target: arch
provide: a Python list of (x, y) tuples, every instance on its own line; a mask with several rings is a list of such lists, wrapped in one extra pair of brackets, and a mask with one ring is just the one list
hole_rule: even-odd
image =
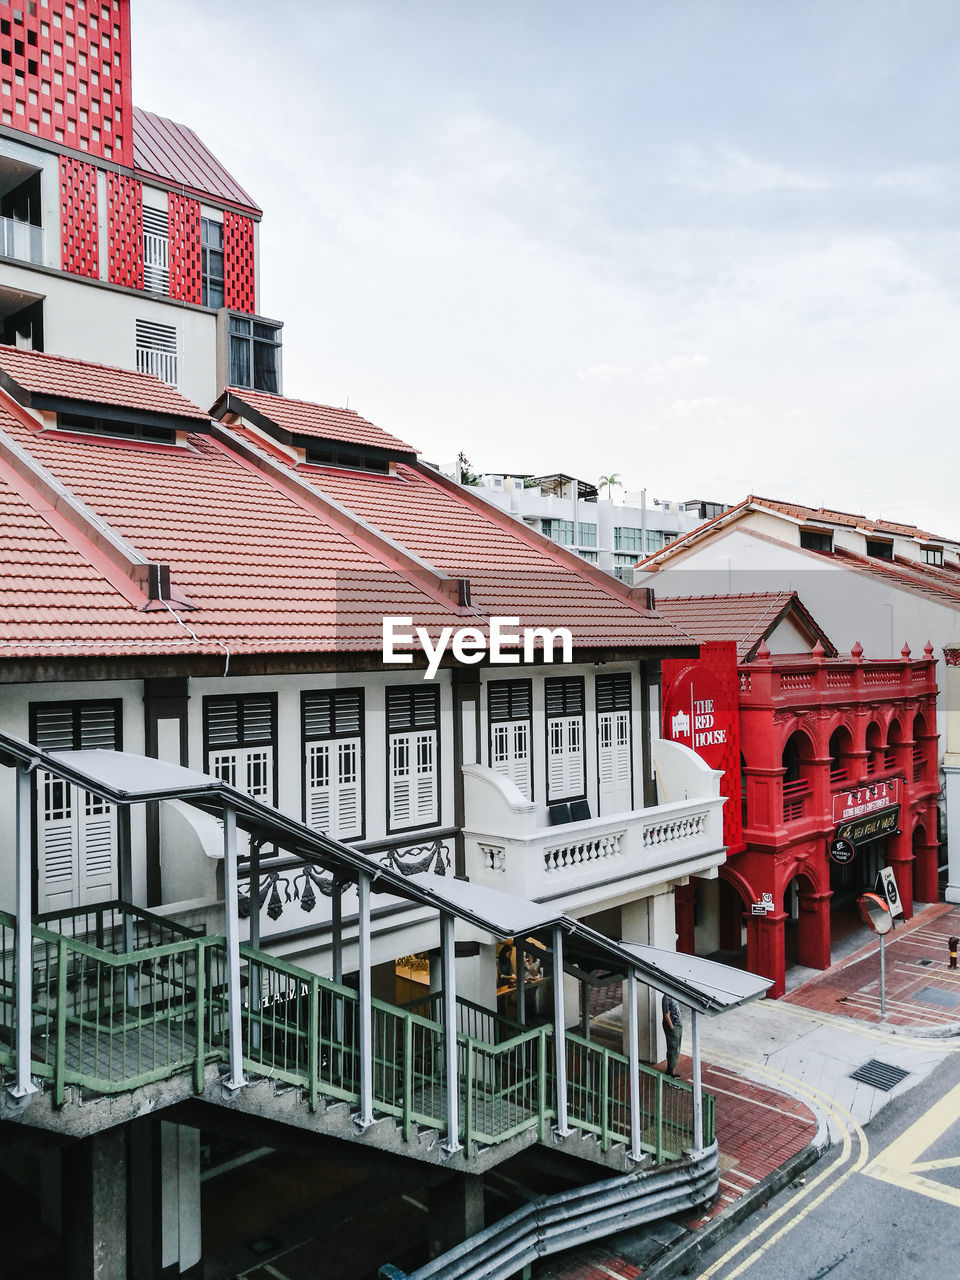
[(815, 773), (815, 748), (809, 736), (802, 729), (796, 729), (785, 741), (781, 755), (782, 779), (783, 817), (784, 822), (794, 821), (804, 816), (805, 800), (812, 790)]
[(802, 966), (819, 969), (829, 968), (831, 956), (830, 892), (821, 892), (809, 868), (794, 864), (792, 876), (784, 884), (783, 899), (783, 910), (792, 926), (787, 935), (785, 954), (786, 964), (797, 963)]
[(918, 710), (913, 719), (912, 731), (913, 745), (911, 778), (914, 783), (923, 782), (925, 758), (928, 747), (928, 724), (925, 710)]
[(868, 723), (865, 736), (865, 745), (867, 752), (866, 771), (868, 776), (882, 770), (885, 762), (885, 739), (883, 727), (878, 719), (874, 718)]
[(895, 712), (888, 723), (886, 734), (886, 748), (884, 754), (884, 768), (889, 772), (899, 767), (902, 761), (904, 736), (903, 727), (898, 713)]
[(845, 723), (840, 723), (834, 729), (829, 738), (828, 749), (830, 760), (830, 780), (832, 784), (855, 781), (857, 772), (853, 733)]

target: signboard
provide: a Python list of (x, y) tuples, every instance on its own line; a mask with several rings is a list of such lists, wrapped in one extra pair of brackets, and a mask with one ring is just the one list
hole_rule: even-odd
[(843, 838), (835, 838), (829, 844), (829, 855), (831, 860), (840, 865), (850, 864), (856, 856), (856, 848), (850, 840)]
[(763, 893), (761, 897), (760, 901), (751, 904), (751, 914), (759, 916), (775, 911), (775, 905), (771, 893)]
[(833, 821), (835, 825), (861, 818), (899, 804), (900, 800), (900, 778), (895, 778), (871, 785), (843, 791), (833, 796)]
[(711, 671), (702, 665), (696, 665), (683, 671), (671, 687), (665, 701), (663, 721), (665, 737), (691, 748), (711, 767), (717, 769), (725, 769), (724, 757), (732, 740), (735, 706), (731, 707), (729, 697), (725, 695), (719, 680)]
[(837, 839), (846, 841), (856, 846), (895, 833), (899, 826), (900, 805), (896, 806), (857, 820), (840, 824), (835, 833)]
[(889, 867), (882, 867), (878, 875), (879, 887), (885, 898), (892, 917), (905, 915), (897, 884), (894, 870)]

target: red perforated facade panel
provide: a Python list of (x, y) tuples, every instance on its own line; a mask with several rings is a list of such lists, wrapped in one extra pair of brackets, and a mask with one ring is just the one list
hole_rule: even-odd
[(200, 304), (202, 299), (201, 264), (201, 221), (199, 201), (171, 192), (168, 205), (169, 238), (170, 292), (173, 298), (193, 303)]
[(113, 283), (142, 289), (144, 281), (142, 183), (134, 178), (108, 171), (106, 177), (108, 222), (108, 260), (109, 280)]
[(253, 314), (256, 310), (254, 248), (254, 225), (252, 219), (226, 210), (224, 217), (224, 245), (225, 305), (237, 311)]
[(0, 0), (0, 120), (3, 124), (80, 151), (128, 165), (133, 164), (131, 80), (130, 73), (129, 0), (91, 0), (84, 6), (53, 0), (48, 4), (29, 4), (21, 0)]
[(97, 174), (96, 168), (91, 164), (61, 155), (60, 163), (61, 242), (62, 269), (73, 274), (95, 278), (99, 277)]

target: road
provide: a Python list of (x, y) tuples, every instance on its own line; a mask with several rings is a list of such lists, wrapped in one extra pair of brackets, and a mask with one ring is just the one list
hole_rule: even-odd
[(825, 1095), (813, 1099), (831, 1118), (838, 1140), (827, 1157), (808, 1171), (802, 1186), (791, 1186), (701, 1256), (697, 1275), (703, 1280), (867, 1280), (871, 1277), (888, 1277), (892, 1280), (923, 1280), (960, 1274), (960, 1053), (952, 1052), (919, 1084), (891, 1102), (864, 1128), (844, 1108)]

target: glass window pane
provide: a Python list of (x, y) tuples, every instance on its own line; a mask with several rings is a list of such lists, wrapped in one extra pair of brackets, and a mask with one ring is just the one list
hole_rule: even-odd
[(251, 387), (250, 351), (250, 344), (248, 340), (232, 336), (230, 342), (230, 384), (239, 387)]

